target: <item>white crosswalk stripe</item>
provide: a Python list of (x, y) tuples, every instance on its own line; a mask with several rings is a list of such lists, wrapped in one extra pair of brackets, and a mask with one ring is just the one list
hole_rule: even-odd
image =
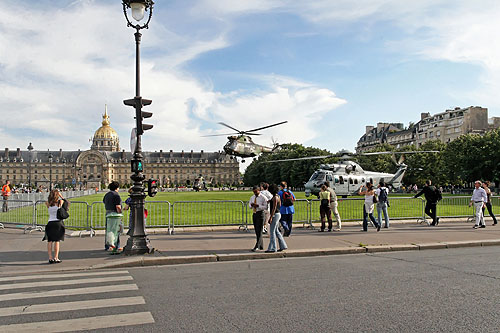
[[(121, 271), (83, 272), (34, 275), (24, 275), (5, 277), (0, 278), (0, 332), (66, 332), (86, 330), (103, 329), (125, 326), (151, 324), (155, 322), (151, 312), (144, 312), (145, 299), (137, 294), (138, 286), (132, 282), (133, 278), (126, 269)], [(136, 293), (122, 296), (125, 293)], [(32, 289), (24, 291), (19, 289)], [(92, 286), (99, 283), (102, 285)]]

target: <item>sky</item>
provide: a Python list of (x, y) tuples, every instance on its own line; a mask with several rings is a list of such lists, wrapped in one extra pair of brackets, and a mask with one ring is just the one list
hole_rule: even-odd
[[(273, 139), (279, 143), (299, 143), (335, 152), (341, 149), (353, 150), (366, 127), (381, 122), (397, 122), (405, 124), (418, 121), (422, 112), (438, 113), (454, 107), (481, 106), (489, 109), (489, 117), (500, 116), (500, 38), (495, 35), (500, 29), (500, 2), (487, 0), (309, 0), (156, 0), (149, 29), (142, 30), (141, 55), (141, 96), (154, 101), (143, 110), (154, 113), (146, 122), (155, 126), (143, 135), (143, 149), (148, 151), (189, 150), (219, 151), (227, 141), (225, 137), (202, 137), (229, 132), (217, 122), (225, 122), (240, 130), (247, 130), (286, 120), (287, 124), (262, 131), (256, 142), (270, 146)], [(31, 141), (36, 150), (85, 150), (91, 148), (89, 140), (100, 125), (106, 104), (112, 127), (119, 133), (121, 148), (130, 151), (130, 131), (135, 125), (134, 110), (122, 102), (135, 96), (135, 54), (134, 29), (127, 27), (120, 0), (2, 0), (2, 17), (0, 23), (0, 147), (25, 149)]]

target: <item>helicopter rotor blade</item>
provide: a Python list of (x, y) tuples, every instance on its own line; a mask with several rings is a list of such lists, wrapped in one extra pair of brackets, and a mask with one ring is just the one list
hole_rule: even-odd
[(359, 153), (357, 154), (359, 155), (363, 155), (368, 156), (375, 155), (394, 154), (409, 154), (428, 153), (438, 153), (441, 151), (430, 150), (428, 151), (403, 151), (397, 152), (399, 151), (390, 152), (392, 151), (377, 152)]
[(206, 135), (200, 136), (203, 137), (208, 137), (223, 136), (238, 135), (241, 133), (230, 133), (228, 134), (220, 134)]
[(294, 161), (305, 160), (320, 159), (324, 159), (329, 158), (335, 156), (333, 155), (326, 155), (324, 156), (316, 156), (297, 158), (285, 159), (277, 160), (273, 160), (263, 162), (265, 163), (270, 163), (283, 162)]
[(404, 154), (402, 154), (398, 161), (397, 165), (400, 165), (404, 162), (405, 158)]
[(241, 131), (223, 122), (219, 122), (218, 124), (225, 126), (235, 131), (239, 134), (241, 134), (244, 132), (242, 131)]
[(391, 156), (391, 160), (395, 163), (394, 164), (398, 165), (401, 163), (398, 163), (396, 159), (395, 154), (392, 154)]
[(270, 125), (258, 128), (251, 130), (245, 131), (242, 133), (249, 134), (249, 132), (253, 132), (268, 128), (280, 125), (289, 122), (287, 121), (284, 121)]

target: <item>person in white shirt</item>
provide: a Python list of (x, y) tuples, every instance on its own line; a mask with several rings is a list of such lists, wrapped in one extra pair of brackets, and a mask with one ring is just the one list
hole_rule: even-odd
[(263, 244), (262, 231), (264, 223), (265, 213), (268, 207), (268, 203), (266, 197), (260, 193), (260, 185), (255, 185), (253, 188), (254, 195), (250, 198), (249, 202), (249, 206), (253, 211), (253, 223), (256, 236), (257, 239), (254, 248), (250, 251), (254, 252), (258, 249), (263, 251)]
[(271, 193), (268, 190), (269, 185), (266, 183), (264, 182), (259, 185), (261, 185), (261, 189), (260, 193), (265, 196), (267, 201), (268, 201), (268, 207), (265, 212), (264, 223), (263, 230), (263, 234), (266, 234), (267, 232), (267, 225), (270, 224), (270, 218), (269, 203), (272, 199), (273, 197)]
[(474, 205), (475, 211), (476, 221), (473, 227), (474, 229), (481, 228), (485, 228), (485, 225), (483, 211), (483, 207), (487, 201), (487, 194), (485, 190), (481, 187), (482, 183), (478, 179), (475, 183), (475, 188), (472, 195), (469, 205), (469, 207)]

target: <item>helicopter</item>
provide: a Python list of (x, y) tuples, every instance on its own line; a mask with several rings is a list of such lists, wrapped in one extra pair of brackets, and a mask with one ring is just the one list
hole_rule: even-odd
[(255, 157), (263, 153), (271, 153), (279, 149), (279, 145), (275, 144), (274, 147), (270, 147), (254, 143), (251, 137), (253, 135), (262, 135), (254, 132), (287, 123), (287, 121), (283, 121), (278, 123), (250, 130), (244, 131), (239, 130), (225, 123), (221, 122), (218, 123), (235, 131), (237, 133), (223, 134), (207, 135), (203, 137), (220, 136), (224, 136), (228, 135), (228, 141), (223, 148), (225, 153), (233, 157), (241, 157), (243, 163), (245, 162), (244, 158)]
[[(269, 161), (268, 163), (300, 160), (319, 159), (323, 159), (333, 157), (339, 157), (339, 163), (327, 164), (321, 164), (305, 184), (305, 196), (308, 197), (312, 195), (318, 196), (321, 188), (325, 181), (329, 182), (332, 189), (339, 195), (345, 198), (350, 195), (356, 195), (361, 187), (366, 185), (368, 182), (375, 186), (379, 183), (382, 182), (395, 188), (401, 187), (401, 181), (408, 167), (403, 163), (404, 159), (404, 154), (423, 153), (437, 153), (440, 151), (413, 151), (399, 152), (401, 155), (399, 161), (396, 161), (395, 152), (381, 152), (361, 153), (355, 154), (345, 150), (342, 150), (336, 154), (324, 156), (318, 156), (290, 159)], [(393, 161), (398, 167), (397, 171), (393, 174), (365, 170), (357, 163), (349, 159), (354, 155), (363, 155), (367, 156), (374, 155), (383, 155), (390, 154)]]

